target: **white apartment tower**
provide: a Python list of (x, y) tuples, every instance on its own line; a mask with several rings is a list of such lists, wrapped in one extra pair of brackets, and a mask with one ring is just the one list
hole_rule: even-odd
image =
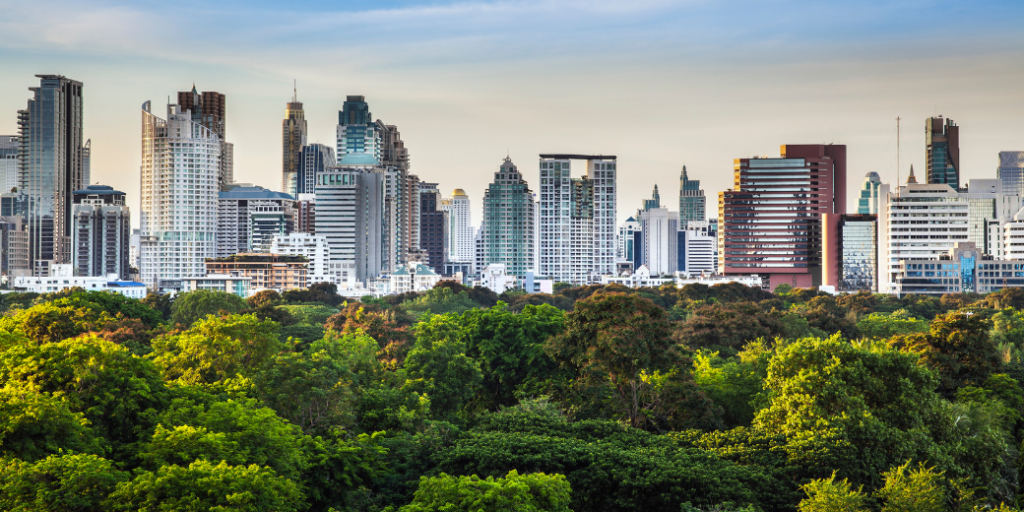
[(362, 285), (366, 285), (367, 280), (376, 278), (381, 273), (385, 255), (383, 233), (385, 224), (384, 213), (385, 184), (383, 171), (368, 158), (365, 165), (348, 164), (323, 171), (317, 175), (315, 233), (326, 238), (330, 251), (330, 263), (332, 272), (336, 272), (342, 282), (356, 281)]
[(447, 262), (472, 262), (474, 258), (474, 232), (471, 222), (470, 199), (463, 189), (455, 189), (448, 199), (442, 199), (439, 210), (449, 213), (447, 217), (448, 227), (446, 234), (445, 247), (446, 252), (445, 257)]
[(679, 214), (666, 208), (651, 208), (640, 212), (640, 228), (642, 232), (642, 257), (639, 264), (645, 265), (653, 276), (669, 276), (678, 270), (678, 250)]
[[(339, 282), (340, 272), (340, 267), (332, 268), (330, 262), (330, 251), (326, 236), (299, 232), (274, 236), (275, 237), (270, 249), (271, 254), (292, 255), (300, 255), (306, 257), (308, 261), (307, 281), (310, 285), (321, 282), (333, 283), (342, 287), (343, 283)], [(349, 276), (351, 283), (355, 281), (354, 276)]]
[(192, 120), (192, 113), (176, 105), (168, 105), (167, 120), (160, 119), (150, 111), (151, 102), (147, 101), (142, 106), (141, 226), (141, 278), (146, 285), (161, 292), (181, 289), (183, 278), (205, 276), (205, 259), (216, 257), (216, 240), (219, 169), (221, 142), (215, 132)]
[[(616, 157), (561, 154), (542, 154), (540, 158), (540, 230), (539, 237), (540, 265), (539, 274), (550, 278), (557, 282), (566, 282), (578, 285), (599, 282), (600, 275), (614, 275), (616, 248)], [(571, 162), (575, 161), (586, 161), (586, 175), (580, 178), (571, 178)]]

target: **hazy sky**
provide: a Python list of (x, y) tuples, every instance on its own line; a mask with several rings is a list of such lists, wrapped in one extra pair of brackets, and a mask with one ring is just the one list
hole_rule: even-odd
[(150, 99), (159, 113), (167, 97), (193, 86), (227, 94), (227, 140), (235, 144), (235, 179), (278, 189), (281, 170), (281, 120), (295, 78), (309, 124), (311, 141), (333, 145), (337, 114), (347, 94), (365, 95), (375, 117), (399, 127), (411, 155), (413, 172), (445, 191), (464, 187), (474, 203), (474, 224), (479, 224), (481, 196), (507, 151), (536, 191), (539, 152), (615, 153), (619, 158), (619, 220), (633, 213), (657, 182), (664, 203), (677, 205), (680, 166), (702, 182), (713, 217), (718, 191), (731, 187), (733, 158), (777, 154), (781, 143), (840, 143), (848, 145), (849, 192), (854, 197), (865, 172), (878, 171), (886, 181), (896, 181), (895, 117), (902, 116), (902, 176), (909, 165), (924, 166), (924, 118), (941, 113), (960, 124), (962, 178), (995, 177), (998, 150), (1024, 149), (1024, 1), (668, 1), (308, 2), (95, 1), (0, 0), (0, 134), (16, 134), (16, 111), (24, 106), (38, 73), (62, 74), (85, 83), (85, 136), (93, 140), (93, 180), (127, 191), (133, 210), (138, 212), (141, 104)]

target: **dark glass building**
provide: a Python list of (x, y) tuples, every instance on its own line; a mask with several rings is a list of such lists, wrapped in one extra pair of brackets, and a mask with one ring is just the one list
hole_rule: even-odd
[(948, 184), (955, 190), (959, 188), (959, 170), (960, 166), (959, 149), (959, 128), (953, 120), (940, 117), (934, 117), (926, 120), (926, 146), (927, 184)]
[(436, 183), (421, 183), (419, 185), (419, 204), (420, 208), (419, 223), (420, 232), (419, 237), (420, 248), (427, 253), (428, 260), (427, 264), (438, 274), (443, 275), (445, 269), (444, 260), (446, 232), (447, 223), (445, 218), (446, 212), (439, 209), (441, 205), (441, 195)]

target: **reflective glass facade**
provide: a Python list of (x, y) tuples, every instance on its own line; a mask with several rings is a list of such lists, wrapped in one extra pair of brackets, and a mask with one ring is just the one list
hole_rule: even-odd
[(841, 251), (841, 264), (840, 289), (844, 291), (875, 291), (877, 284), (877, 223), (873, 215), (844, 216), (840, 221)]
[(997, 177), (1002, 181), (1002, 189), (1004, 194), (1014, 194), (1020, 196), (1024, 196), (1024, 151), (1004, 151), (999, 153), (999, 166), (997, 170)]
[(700, 180), (689, 180), (686, 168), (684, 165), (680, 177), (679, 222), (679, 226), (686, 226), (689, 221), (702, 222), (706, 221), (706, 198), (704, 192), (700, 187)]
[(959, 128), (953, 120), (937, 117), (926, 119), (926, 149), (927, 183), (932, 184), (948, 184), (955, 189), (959, 189)]
[(534, 269), (535, 234), (533, 193), (517, 168), (507, 157), (494, 175), (494, 181), (489, 185), (483, 200), (483, 219), (477, 241), (477, 251), (480, 256), (477, 268), (483, 268), (491, 264), (500, 263), (505, 265), (507, 274), (522, 277)]

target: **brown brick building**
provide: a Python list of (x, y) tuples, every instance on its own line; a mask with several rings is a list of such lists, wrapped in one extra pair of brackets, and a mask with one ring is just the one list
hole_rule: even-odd
[(251, 278), (251, 288), (252, 292), (269, 289), (281, 292), (291, 289), (307, 288), (308, 261), (304, 256), (290, 255), (281, 255), (261, 253), (242, 253), (222, 258), (210, 259), (205, 260), (206, 271), (207, 275), (216, 274)]

